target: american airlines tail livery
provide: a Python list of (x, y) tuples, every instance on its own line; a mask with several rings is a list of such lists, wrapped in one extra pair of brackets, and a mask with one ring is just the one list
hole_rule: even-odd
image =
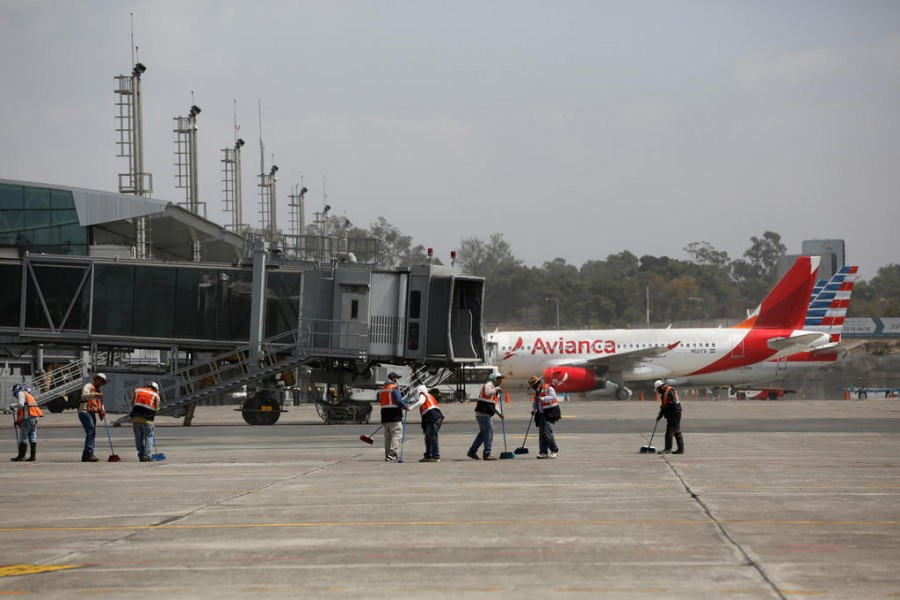
[(839, 359), (840, 353), (857, 344), (844, 345), (841, 340), (842, 329), (858, 272), (858, 266), (848, 266), (841, 267), (830, 280), (818, 282), (813, 288), (804, 325), (805, 330), (826, 333), (829, 337), (829, 342), (807, 351), (734, 369), (704, 374), (670, 378), (668, 382), (674, 385), (713, 386), (737, 386), (769, 381), (796, 375), (801, 372), (820, 368)]
[(831, 345), (830, 334), (803, 328), (820, 258), (801, 256), (764, 299), (755, 313), (741, 324), (728, 328), (576, 330), (564, 331), (494, 332), (486, 336), (489, 354), (495, 351), (498, 365), (509, 382), (524, 380), (535, 374), (556, 382), (557, 391), (570, 393), (585, 392), (605, 388), (608, 382), (617, 384), (616, 397), (624, 400), (629, 394), (624, 382), (693, 376), (735, 369)]

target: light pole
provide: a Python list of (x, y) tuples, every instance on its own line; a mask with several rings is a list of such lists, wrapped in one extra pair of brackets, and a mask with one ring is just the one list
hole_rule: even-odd
[(555, 302), (556, 306), (556, 330), (560, 329), (559, 303), (558, 299), (554, 297), (545, 297), (545, 301), (551, 301)]

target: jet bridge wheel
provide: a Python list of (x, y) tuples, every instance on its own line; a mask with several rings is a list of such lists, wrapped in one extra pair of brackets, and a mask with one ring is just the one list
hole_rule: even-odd
[(278, 403), (272, 400), (264, 398), (249, 398), (243, 404), (241, 408), (242, 415), (246, 423), (253, 425), (272, 425), (276, 423), (280, 417), (281, 409)]

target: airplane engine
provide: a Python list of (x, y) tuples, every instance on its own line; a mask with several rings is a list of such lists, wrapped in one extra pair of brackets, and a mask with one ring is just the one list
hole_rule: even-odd
[(598, 379), (598, 374), (595, 370), (578, 367), (549, 367), (544, 370), (543, 377), (545, 382), (553, 382), (556, 390), (560, 393), (574, 393), (587, 392), (605, 388), (606, 384), (606, 380), (600, 376)]

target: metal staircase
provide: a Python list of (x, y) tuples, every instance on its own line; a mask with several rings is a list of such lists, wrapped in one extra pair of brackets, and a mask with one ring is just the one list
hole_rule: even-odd
[(43, 405), (55, 399), (73, 392), (82, 388), (84, 379), (88, 376), (93, 359), (81, 359), (51, 370), (41, 375), (37, 375), (25, 383), (31, 390), (39, 406)]
[(190, 366), (170, 372), (161, 378), (169, 383), (162, 385), (160, 392), (161, 402), (157, 414), (170, 414), (182, 407), (237, 388), (298, 365), (308, 360), (311, 355), (311, 336), (309, 328), (300, 328), (217, 356), (207, 362)]

